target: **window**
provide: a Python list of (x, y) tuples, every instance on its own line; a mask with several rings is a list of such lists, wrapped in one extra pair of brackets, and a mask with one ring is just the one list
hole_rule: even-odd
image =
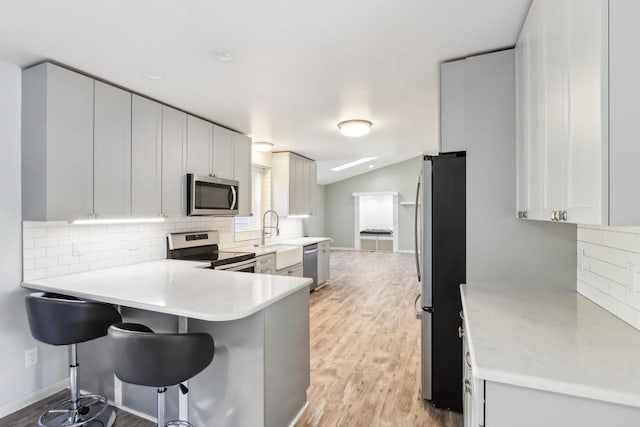
[(235, 217), (235, 231), (247, 231), (260, 230), (262, 226), (261, 222), (264, 211), (270, 209), (270, 194), (271, 178), (270, 169), (262, 166), (253, 165), (252, 170), (252, 194), (251, 198), (252, 208), (252, 217)]

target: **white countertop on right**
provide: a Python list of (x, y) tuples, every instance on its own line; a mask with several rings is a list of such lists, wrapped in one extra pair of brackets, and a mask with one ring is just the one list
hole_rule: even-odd
[(468, 340), (473, 374), (476, 378), (626, 405), (640, 407), (640, 332), (574, 291), (556, 290), (549, 288), (523, 288), (472, 284), (461, 286), (462, 303), (465, 315), (465, 333)]

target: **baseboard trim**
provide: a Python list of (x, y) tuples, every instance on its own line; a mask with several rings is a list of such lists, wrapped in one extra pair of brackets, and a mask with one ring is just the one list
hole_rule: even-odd
[(399, 250), (396, 252), (400, 253), (407, 254), (415, 254), (415, 251), (413, 250)]
[(309, 405), (309, 403), (307, 400), (305, 403), (298, 413), (291, 422), (288, 427), (293, 427), (298, 422)]
[(7, 416), (56, 393), (68, 387), (70, 381), (66, 378), (43, 387), (0, 406), (0, 418)]
[(333, 250), (340, 251), (360, 251), (356, 249), (355, 248), (343, 247), (335, 247), (333, 246), (330, 248), (333, 252)]

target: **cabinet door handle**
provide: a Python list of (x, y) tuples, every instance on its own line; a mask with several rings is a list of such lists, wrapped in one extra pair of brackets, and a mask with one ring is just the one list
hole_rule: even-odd
[(522, 214), (524, 216), (521, 218), (525, 219), (528, 219), (528, 211), (524, 210)]
[(471, 383), (469, 379), (465, 379), (464, 382), (464, 392), (470, 394), (470, 395), (472, 394)]
[(466, 352), (464, 360), (467, 367), (467, 368), (471, 369), (472, 367), (470, 361), (470, 353), (468, 352)]
[(560, 212), (560, 217), (559, 219), (563, 221), (567, 221), (568, 215), (566, 210)]
[(459, 338), (463, 338), (464, 334), (464, 328), (461, 326), (459, 326), (458, 330), (458, 334)]

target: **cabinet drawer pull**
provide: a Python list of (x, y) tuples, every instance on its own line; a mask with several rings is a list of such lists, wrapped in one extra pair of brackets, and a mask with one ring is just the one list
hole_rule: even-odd
[(472, 367), (470, 361), (470, 353), (468, 352), (466, 352), (464, 360), (467, 367), (467, 368), (472, 369)]
[(464, 382), (464, 392), (470, 394), (471, 396), (472, 392), (471, 383), (469, 379), (465, 379)]
[(463, 338), (464, 334), (464, 329), (461, 325), (458, 329), (458, 334), (459, 338)]

